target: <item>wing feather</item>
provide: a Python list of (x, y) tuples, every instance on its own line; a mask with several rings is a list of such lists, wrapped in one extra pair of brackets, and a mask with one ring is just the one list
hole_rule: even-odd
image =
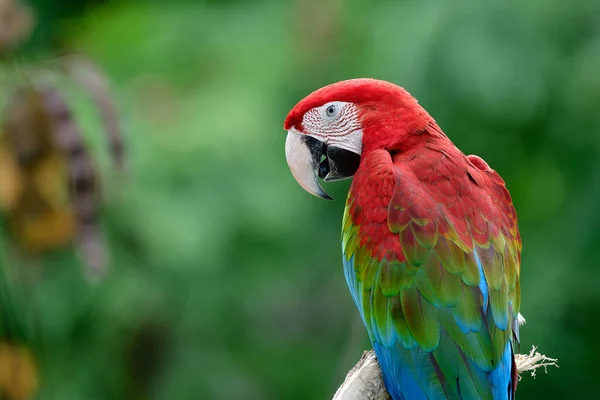
[[(519, 270), (521, 245), (514, 208), (501, 178), (485, 164), (465, 156), (429, 150), (430, 154), (399, 160), (393, 159), (388, 152), (376, 152), (363, 160), (352, 185), (344, 216), (342, 240), (346, 269), (353, 269), (346, 277), (380, 361), (388, 390), (398, 398), (497, 398), (509, 385), (500, 390), (497, 386), (512, 378), (510, 368), (506, 366), (507, 357), (512, 358), (513, 338), (512, 329), (516, 321), (520, 303)], [(462, 156), (463, 164), (449, 161), (449, 156)], [(444, 173), (414, 174), (426, 168)], [(381, 224), (382, 214), (388, 219)]]

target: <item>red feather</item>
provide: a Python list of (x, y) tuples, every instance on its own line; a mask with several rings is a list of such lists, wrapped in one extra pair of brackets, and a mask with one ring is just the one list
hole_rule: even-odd
[[(365, 154), (351, 187), (352, 204), (349, 211), (354, 223), (360, 227), (360, 237), (369, 237), (372, 244), (388, 243), (387, 250), (392, 250), (394, 258), (401, 261), (405, 259), (397, 234), (412, 220), (420, 229), (405, 232), (404, 240), (411, 243), (419, 239), (424, 240), (432, 234), (431, 229), (435, 228), (440, 235), (447, 235), (450, 229), (455, 232), (465, 248), (472, 249), (475, 244), (484, 247), (489, 245), (491, 238), (497, 236), (500, 227), (506, 230), (506, 237), (518, 236), (516, 214), (508, 191), (499, 175), (477, 156), (466, 156), (455, 147), (433, 122), (429, 122), (429, 127), (417, 135), (423, 140), (400, 152), (392, 153), (382, 150), (373, 150)], [(382, 249), (370, 248), (378, 259), (384, 256)], [(436, 226), (428, 223), (433, 220), (439, 221)], [(384, 228), (386, 220), (389, 230)], [(365, 136), (371, 135), (366, 129)]]

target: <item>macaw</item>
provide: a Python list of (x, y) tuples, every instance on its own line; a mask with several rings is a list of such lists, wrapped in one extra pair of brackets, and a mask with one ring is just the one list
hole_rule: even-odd
[(297, 182), (308, 192), (322, 198), (331, 199), (317, 180), (332, 181), (353, 177), (346, 203), (341, 237), (345, 278), (375, 351), (386, 388), (394, 400), (439, 399), (514, 399), (518, 378), (514, 355), (519, 343), (520, 307), (520, 260), (522, 247), (516, 212), (504, 181), (481, 157), (463, 154), (442, 131), (435, 121), (405, 89), (388, 82), (372, 79), (353, 79), (332, 84), (317, 90), (296, 104), (285, 119), (284, 129), (288, 131), (285, 147), (287, 163)]

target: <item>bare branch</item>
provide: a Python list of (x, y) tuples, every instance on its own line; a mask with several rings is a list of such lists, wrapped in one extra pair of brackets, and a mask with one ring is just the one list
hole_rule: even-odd
[(333, 400), (389, 400), (391, 398), (385, 388), (377, 359), (373, 350), (364, 352), (360, 360), (351, 370), (346, 377), (344, 382), (334, 395)]

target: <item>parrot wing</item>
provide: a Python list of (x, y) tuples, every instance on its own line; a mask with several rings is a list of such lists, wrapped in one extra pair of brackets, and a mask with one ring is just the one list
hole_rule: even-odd
[(520, 305), (519, 275), (521, 244), (516, 215), (510, 196), (500, 176), (478, 157), (465, 155), (454, 149), (430, 151), (403, 159), (384, 151), (378, 151), (364, 159), (351, 187), (344, 217), (342, 241), (346, 279), (374, 346), (388, 390), (395, 399), (444, 399), (448, 398), (483, 399), (507, 399), (513, 397), (516, 384), (513, 347), (518, 339), (517, 317)]

